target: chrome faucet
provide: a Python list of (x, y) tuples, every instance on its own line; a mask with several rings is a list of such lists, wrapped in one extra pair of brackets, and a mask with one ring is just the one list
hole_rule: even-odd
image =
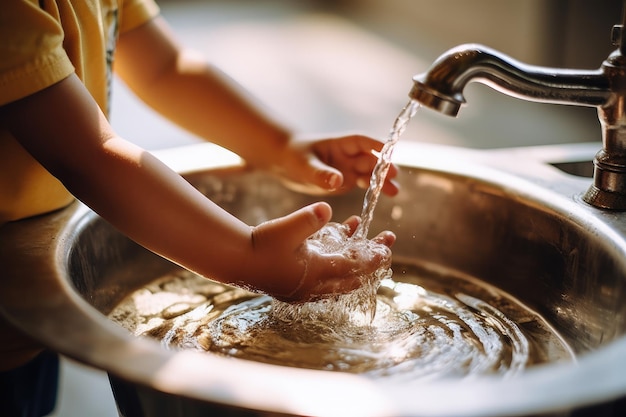
[(483, 83), (507, 95), (530, 101), (596, 107), (602, 130), (602, 148), (594, 158), (594, 181), (583, 197), (584, 201), (598, 208), (626, 211), (626, 12), (621, 25), (613, 26), (612, 41), (618, 47), (602, 64), (598, 70), (578, 70), (551, 68), (524, 64), (488, 47), (476, 44), (461, 45), (450, 50), (438, 58), (427, 71), (414, 77), (414, 84), (408, 96), (422, 105), (451, 116), (456, 116), (460, 108), (465, 102), (463, 90), (470, 81)]

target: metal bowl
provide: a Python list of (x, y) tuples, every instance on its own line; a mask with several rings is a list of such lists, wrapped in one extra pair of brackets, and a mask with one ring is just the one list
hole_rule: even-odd
[[(411, 259), (478, 278), (505, 291), (542, 315), (561, 335), (577, 354), (577, 363), (555, 363), (532, 367), (517, 377), (504, 379), (497, 377), (401, 383), (367, 378), (359, 375), (291, 368), (186, 351), (165, 350), (155, 341), (137, 338), (108, 320), (105, 315), (129, 293), (177, 267), (132, 242), (80, 203), (52, 214), (10, 224), (0, 229), (0, 263), (3, 267), (3, 290), (0, 294), (1, 313), (45, 345), (68, 356), (109, 373), (120, 413), (124, 416), (194, 416), (207, 415), (416, 416), (617, 415), (624, 412), (626, 380), (626, 214), (600, 211), (584, 204), (579, 198), (591, 180), (563, 173), (546, 161), (515, 150), (478, 153), (435, 146), (401, 144), (396, 152), (402, 190), (398, 197), (381, 199), (370, 232), (391, 229), (399, 236), (392, 252), (397, 259)], [(280, 215), (317, 199), (289, 191), (271, 176), (246, 170), (239, 162), (210, 146), (204, 153), (193, 147), (159, 155), (199, 189), (250, 225)], [(361, 210), (363, 191), (327, 198), (333, 207), (337, 222)], [(192, 159), (211, 154), (216, 161), (198, 167)]]

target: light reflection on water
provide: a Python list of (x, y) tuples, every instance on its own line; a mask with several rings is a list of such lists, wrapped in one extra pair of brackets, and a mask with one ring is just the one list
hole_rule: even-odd
[(379, 289), (376, 302), (376, 312), (373, 321), (357, 319), (350, 315), (322, 314), (307, 317), (285, 314), (282, 303), (235, 288), (220, 285), (184, 271), (162, 278), (132, 294), (111, 313), (110, 317), (136, 335), (157, 338), (165, 348), (181, 348), (208, 351), (223, 355), (269, 363), (304, 368), (359, 373), (373, 377), (406, 380), (468, 377), (486, 374), (496, 374), (506, 377), (513, 376), (530, 366), (548, 362), (574, 360), (571, 350), (541, 317), (502, 292), (473, 280), (435, 273), (414, 265), (394, 265), (394, 280), (384, 278)]

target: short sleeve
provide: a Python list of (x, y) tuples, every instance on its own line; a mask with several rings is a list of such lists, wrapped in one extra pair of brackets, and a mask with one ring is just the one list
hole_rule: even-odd
[(0, 70), (0, 106), (32, 94), (56, 83), (70, 75), (75, 70), (63, 47), (63, 30), (55, 19), (40, 8), (37, 0), (1, 0), (0, 5)]
[(120, 34), (140, 26), (158, 15), (160, 11), (158, 5), (152, 0), (124, 0), (123, 3), (120, 24)]

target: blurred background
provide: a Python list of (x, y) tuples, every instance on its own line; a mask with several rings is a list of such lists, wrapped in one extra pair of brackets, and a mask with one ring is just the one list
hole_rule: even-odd
[[(485, 44), (526, 63), (547, 66), (595, 69), (611, 52), (610, 32), (613, 25), (621, 22), (621, 0), (526, 0), (522, 1), (476, 0), (469, 2), (461, 0), (388, 0), (384, 2), (373, 0), (241, 0), (221, 1), (197, 0), (193, 1), (160, 1), (162, 9), (184, 44), (200, 51), (222, 68), (277, 114), (297, 128), (306, 131), (333, 131), (358, 130), (384, 139), (395, 117), (406, 103), (412, 76), (427, 69), (432, 61), (449, 48), (464, 43), (473, 42)], [(504, 96), (482, 85), (473, 84), (466, 89), (467, 104), (456, 120), (427, 110), (422, 110), (405, 135), (407, 139), (477, 148), (486, 148), (600, 140), (596, 109), (529, 103)], [(148, 115), (140, 119), (122, 86), (116, 89), (112, 122), (123, 135), (151, 149), (193, 140), (181, 132), (174, 131)]]
[[(586, 69), (598, 68), (614, 47), (610, 43), (610, 27), (621, 22), (622, 2), (615, 0), (429, 0), (221, 0), (163, 0), (158, 2), (182, 43), (201, 52), (247, 89), (261, 102), (296, 129), (308, 132), (359, 131), (384, 140), (397, 115), (407, 102), (413, 75), (426, 70), (434, 59), (451, 47), (468, 42), (482, 43), (529, 64)], [(455, 120), (421, 108), (401, 139), (481, 149), (595, 141), (600, 145), (600, 131), (595, 109), (530, 103), (504, 96), (482, 85), (474, 84), (466, 89), (467, 105)], [(132, 96), (122, 83), (116, 80), (113, 95), (112, 124), (122, 136), (149, 149), (160, 149), (194, 143), (200, 140), (161, 119)], [(112, 417), (117, 415), (106, 374), (63, 359), (59, 406), (52, 416), (67, 417)]]

